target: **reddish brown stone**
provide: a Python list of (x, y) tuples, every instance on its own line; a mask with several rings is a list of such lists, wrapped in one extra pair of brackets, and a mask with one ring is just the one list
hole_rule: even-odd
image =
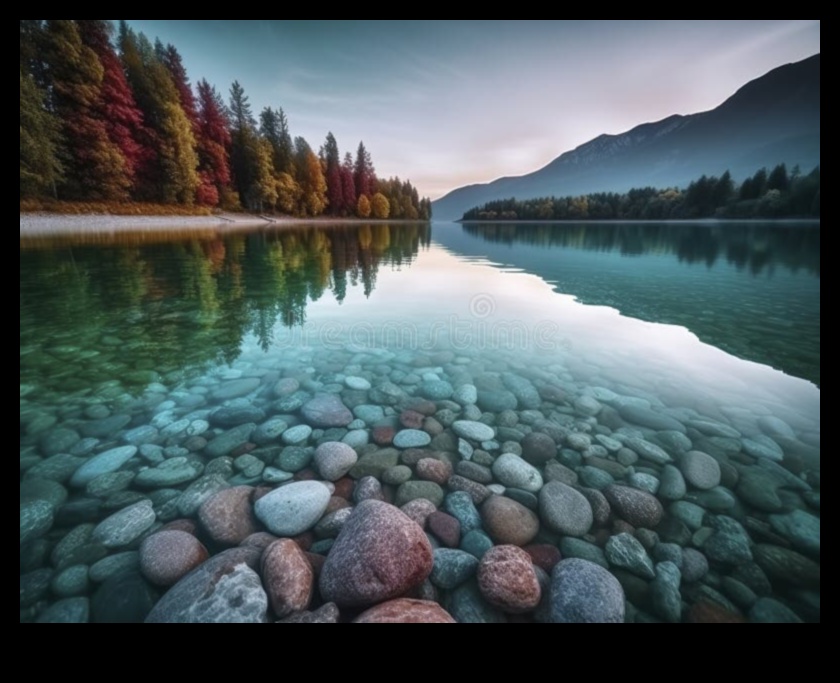
[(378, 603), (402, 595), (425, 580), (431, 572), (433, 564), (432, 548), (422, 529), (406, 515), (394, 506), (376, 500), (366, 500), (357, 505), (331, 549), (320, 578), (320, 592), (323, 600), (335, 602), (339, 606), (364, 606)]
[(349, 501), (351, 499), (355, 485), (355, 481), (349, 477), (345, 477), (334, 483), (335, 487), (334, 496), (345, 499)]
[(366, 611), (356, 618), (352, 623), (377, 624), (393, 624), (410, 623), (439, 624), (443, 623), (450, 624), (456, 623), (452, 616), (438, 604), (434, 602), (402, 598), (383, 603)]
[(481, 516), (485, 530), (496, 543), (518, 546), (524, 546), (530, 543), (538, 533), (540, 526), (538, 517), (535, 513), (519, 503), (509, 498), (501, 496), (493, 496), (484, 503), (481, 509)]
[(240, 545), (240, 547), (251, 547), (264, 550), (279, 539), (277, 537), (267, 532), (257, 532), (247, 537)]
[(372, 439), (374, 443), (380, 446), (389, 446), (391, 445), (396, 434), (396, 430), (389, 426), (380, 426), (374, 428), (372, 432)]
[(746, 623), (744, 617), (728, 610), (719, 605), (706, 601), (700, 601), (691, 606), (687, 619), (689, 623)]
[(159, 531), (145, 539), (140, 548), (140, 560), (141, 570), (145, 578), (155, 585), (166, 587), (172, 586), (198, 566), (208, 559), (209, 555), (206, 549), (192, 534), (177, 530)]
[(344, 508), (350, 507), (353, 505), (347, 499), (334, 496), (332, 496), (325, 511), (324, 515), (331, 513)]
[(438, 510), (433, 503), (426, 499), (416, 499), (406, 504), (400, 508), (405, 514), (422, 528), (425, 529), (427, 526), (429, 516)]
[(500, 545), (492, 548), (485, 553), (479, 564), (477, 575), (479, 588), (484, 598), (491, 604), (506, 612), (515, 613), (526, 612), (537, 608), (541, 597), (541, 588), (530, 557), (523, 549), (511, 545)]
[(296, 473), (294, 477), (294, 481), (306, 481), (319, 480), (320, 478), (317, 472), (310, 468), (307, 468)]
[(168, 523), (162, 527), (159, 531), (183, 531), (192, 535), (196, 536), (198, 532), (198, 526), (194, 520), (188, 519), (179, 519)]
[(308, 551), (314, 543), (316, 539), (314, 533), (309, 531), (292, 538), (303, 551)]
[(225, 545), (236, 546), (258, 530), (257, 521), (253, 514), (251, 498), (254, 488), (247, 486), (238, 486), (219, 491), (203, 503), (199, 510), (199, 519), (204, 529), (215, 542)]
[(265, 550), (262, 559), (262, 573), (263, 583), (276, 616), (281, 619), (294, 613), (308, 609), (313, 593), (315, 576), (312, 567), (304, 553), (294, 541), (282, 538), (274, 543)]
[(534, 565), (539, 567), (549, 574), (553, 569), (562, 559), (561, 554), (558, 548), (552, 545), (546, 544), (529, 545), (523, 548), (529, 555)]
[(429, 515), (427, 522), (428, 528), (440, 541), (442, 545), (451, 548), (456, 548), (459, 546), (461, 537), (461, 526), (459, 521), (455, 518), (443, 512), (437, 511)]
[(424, 417), (421, 413), (411, 410), (404, 410), (400, 416), (400, 422), (405, 428), (418, 430), (422, 428)]
[(423, 430), (430, 434), (433, 438), (437, 436), (444, 432), (445, 429), (441, 423), (436, 419), (432, 417), (427, 417), (423, 423)]
[(452, 465), (447, 461), (427, 457), (418, 461), (416, 465), (415, 471), (418, 478), (436, 483), (442, 486), (446, 484), (453, 473)]

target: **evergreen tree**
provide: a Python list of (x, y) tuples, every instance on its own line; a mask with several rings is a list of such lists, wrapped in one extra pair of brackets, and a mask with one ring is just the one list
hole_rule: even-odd
[(60, 122), (44, 107), (44, 95), (37, 86), (33, 77), (20, 71), (20, 198), (45, 195), (56, 195), (56, 185), (62, 178), (62, 168), (57, 155), (59, 140)]
[(259, 137), (248, 98), (239, 82), (235, 81), (232, 85), (230, 93), (230, 113), (232, 129), (231, 138), (231, 165), (235, 183), (243, 206), (252, 211), (263, 211), (267, 204), (272, 210), (278, 199), (272, 156), (272, 148), (270, 142)]
[(274, 168), (277, 173), (294, 174), (293, 159), (293, 147), (287, 120), (282, 108), (274, 110), (267, 106), (260, 114), (260, 134), (269, 141), (272, 147)]
[(106, 124), (97, 109), (100, 101), (104, 69), (95, 52), (83, 44), (77, 24), (71, 20), (48, 20), (44, 35), (44, 51), (53, 109), (61, 120), (63, 128), (63, 142), (61, 154), (66, 173), (60, 190), (66, 198), (119, 200), (126, 199), (131, 183), (125, 158), (108, 136)]
[(106, 20), (80, 20), (78, 23), (82, 41), (96, 53), (103, 68), (103, 76), (100, 94), (96, 107), (100, 118), (104, 121), (109, 139), (118, 147), (125, 161), (125, 172), (133, 188), (141, 168), (150, 164), (156, 151), (148, 145), (149, 137), (143, 122), (143, 115), (136, 102), (133, 93), (124, 73), (120, 60), (110, 42), (112, 27)]
[(778, 190), (781, 192), (787, 192), (790, 187), (790, 182), (785, 164), (781, 163), (772, 170), (767, 180), (767, 190)]
[(354, 180), (357, 197), (365, 194), (369, 198), (373, 195), (376, 181), (375, 173), (370, 154), (366, 149), (362, 141), (360, 142), (357, 150), (354, 168)]
[(344, 206), (348, 214), (355, 213), (357, 206), (357, 198), (355, 189), (354, 174), (354, 167), (352, 154), (348, 151), (345, 155), (341, 170), (341, 176)]
[(205, 79), (197, 83), (198, 99), (198, 127), (197, 144), (198, 148), (200, 185), (197, 194), (197, 199), (201, 204), (216, 205), (220, 202), (231, 182), (231, 174), (228, 154), (231, 144), (231, 140), (225, 106), (216, 90)]
[(327, 188), (327, 199), (329, 214), (336, 216), (345, 215), (345, 205), (341, 171), (341, 161), (338, 146), (334, 135), (329, 131), (322, 152), (323, 159), (326, 170), (325, 177)]

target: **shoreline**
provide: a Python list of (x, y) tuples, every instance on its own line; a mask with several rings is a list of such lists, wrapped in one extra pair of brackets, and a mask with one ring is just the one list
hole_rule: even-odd
[(106, 214), (62, 214), (46, 212), (20, 213), (20, 236), (24, 237), (68, 234), (125, 231), (158, 231), (168, 229), (225, 229), (314, 225), (337, 225), (350, 223), (373, 224), (416, 223), (426, 221), (408, 221), (400, 219), (323, 218), (263, 217), (258, 215), (229, 213), (204, 216), (126, 216)]

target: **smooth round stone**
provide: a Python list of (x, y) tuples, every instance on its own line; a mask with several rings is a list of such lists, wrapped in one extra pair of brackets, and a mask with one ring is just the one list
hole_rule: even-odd
[(254, 510), (257, 518), (265, 524), (269, 531), (279, 537), (294, 537), (314, 527), (325, 511), (331, 498), (330, 489), (322, 483), (313, 481), (304, 481), (283, 486), (262, 497), (255, 503)]
[(353, 376), (345, 377), (344, 383), (347, 388), (354, 391), (369, 391), (372, 387), (371, 383), (367, 380), (361, 377)]
[(45, 535), (52, 527), (54, 519), (54, 509), (51, 504), (43, 500), (37, 500), (20, 505), (20, 545), (39, 538)]
[(374, 500), (367, 500), (357, 505), (332, 548), (322, 569), (320, 577), (320, 591), (322, 599), (347, 607), (371, 605), (395, 598), (422, 584), (429, 576), (433, 567), (433, 551), (423, 530), (396, 507)]
[(207, 559), (209, 555), (205, 547), (192, 535), (183, 531), (167, 530), (153, 534), (144, 540), (139, 550), (141, 572), (145, 578), (155, 585), (166, 587), (172, 586)]
[(579, 468), (578, 473), (580, 482), (583, 486), (600, 491), (614, 483), (615, 479), (611, 474), (599, 468), (591, 466), (586, 466)]
[(495, 430), (491, 427), (483, 423), (479, 422), (465, 420), (455, 421), (452, 425), (452, 429), (459, 437), (479, 443), (492, 440), (495, 436)]
[(651, 409), (632, 404), (626, 404), (618, 406), (618, 411), (622, 418), (630, 423), (658, 431), (672, 430), (685, 433), (686, 429), (685, 425), (677, 419)]
[(764, 458), (772, 461), (781, 462), (784, 457), (784, 453), (779, 445), (769, 437), (762, 435), (758, 435), (752, 438), (746, 438), (742, 440), (742, 446), (744, 451), (749, 455), (756, 458)]
[(105, 474), (98, 477), (89, 483), (86, 488), (86, 495), (98, 498), (106, 498), (114, 494), (127, 489), (136, 477), (135, 472), (126, 472), (124, 471)]
[(353, 421), (353, 416), (349, 409), (343, 404), (340, 397), (334, 394), (323, 394), (307, 402), (301, 409), (302, 414), (307, 423), (315, 428), (322, 428), (345, 427)]
[(532, 542), (539, 531), (540, 521), (536, 514), (521, 504), (509, 498), (502, 496), (492, 496), (481, 506), (481, 517), (484, 528), (492, 539), (499, 544), (506, 545), (525, 546)]
[(80, 596), (86, 593), (89, 588), (89, 568), (85, 565), (77, 565), (66, 568), (54, 577), (51, 583), (51, 589), (54, 595), (59, 598), (67, 598)]
[(211, 393), (211, 399), (217, 402), (225, 401), (246, 396), (252, 393), (259, 387), (261, 382), (259, 378), (246, 378), (230, 381), (225, 383)]
[(539, 491), (543, 486), (543, 479), (538, 470), (523, 459), (511, 454), (503, 454), (493, 464), (492, 471), (498, 481), (505, 486), (520, 489), (534, 493)]
[(656, 497), (647, 492), (625, 486), (612, 485), (604, 488), (603, 493), (610, 504), (612, 510), (634, 527), (642, 527), (652, 529), (657, 526), (664, 516), (664, 509)]
[(431, 443), (431, 436), (426, 432), (414, 429), (408, 429), (400, 431), (396, 434), (393, 440), (394, 446), (401, 449), (419, 448), (423, 448), (427, 446)]
[(453, 471), (452, 465), (449, 462), (432, 458), (423, 458), (416, 463), (415, 470), (418, 478), (423, 480), (432, 481), (442, 486), (445, 485), (448, 480), (452, 475)]
[(680, 500), (686, 495), (687, 489), (686, 483), (682, 474), (678, 468), (672, 465), (665, 465), (661, 471), (658, 495), (661, 499), (672, 501)]
[(146, 489), (161, 489), (175, 487), (192, 481), (200, 476), (204, 467), (196, 461), (189, 461), (184, 458), (174, 458), (164, 462), (156, 467), (143, 470), (134, 478), (135, 487)]
[(706, 490), (714, 488), (720, 484), (721, 476), (721, 470), (717, 460), (707, 454), (700, 451), (690, 451), (680, 456), (679, 466), (686, 482), (697, 489)]
[(574, 409), (580, 414), (589, 417), (594, 417), (602, 410), (603, 406), (594, 398), (590, 396), (585, 395), (578, 398), (574, 403)]
[(368, 445), (370, 441), (370, 436), (367, 429), (362, 428), (360, 429), (355, 429), (350, 431), (342, 438), (342, 442), (354, 449), (361, 449)]
[(296, 393), (300, 388), (300, 384), (298, 380), (293, 378), (285, 378), (278, 381), (274, 388), (275, 397), (276, 396), (281, 398)]
[(508, 410), (516, 410), (518, 403), (517, 397), (509, 391), (503, 390), (490, 391), (484, 390), (479, 390), (477, 405), (484, 411), (497, 414)]
[(780, 437), (792, 439), (796, 438), (795, 432), (786, 422), (774, 416), (764, 416), (758, 419), (758, 427), (767, 435), (771, 437)]
[(38, 616), (37, 623), (46, 624), (81, 624), (88, 623), (90, 618), (90, 603), (88, 598), (84, 597), (72, 597), (54, 603)]
[(127, 431), (122, 436), (123, 441), (131, 445), (138, 446), (149, 443), (153, 443), (157, 441), (160, 433), (158, 429), (150, 425), (143, 425)]
[[(430, 501), (421, 498), (413, 500), (406, 504), (400, 507), (401, 511), (422, 528), (426, 528), (428, 519), (437, 509)], [(374, 499), (383, 500), (380, 489), (380, 497)], [(359, 502), (367, 498), (361, 498), (356, 501)], [(376, 479), (370, 478), (377, 483)]]
[(203, 503), (221, 490), (228, 488), (229, 485), (223, 476), (216, 474), (210, 474), (202, 477), (193, 482), (180, 496), (177, 502), (179, 514), (184, 517), (192, 517), (196, 514)]
[(139, 552), (135, 551), (127, 551), (120, 553), (114, 554), (100, 560), (90, 567), (89, 576), (90, 580), (96, 583), (101, 583), (118, 574), (139, 569), (140, 565)]
[(461, 538), (460, 549), (480, 560), (487, 551), (494, 546), (492, 539), (487, 534), (480, 530), (474, 530), (467, 533)]
[(276, 442), (288, 428), (287, 422), (283, 419), (278, 417), (274, 417), (263, 423), (256, 428), (250, 438), (255, 443), (261, 446)]
[(39, 444), (41, 452), (47, 457), (51, 457), (60, 453), (69, 453), (72, 448), (80, 441), (81, 437), (77, 432), (71, 429), (59, 428), (50, 431), (41, 438)]
[(444, 590), (452, 590), (474, 576), (480, 563), (477, 557), (465, 551), (445, 548), (434, 550), (434, 564), (429, 580), (436, 586)]
[(536, 609), (541, 597), (541, 588), (529, 554), (520, 548), (512, 545), (501, 545), (490, 549), (483, 556), (479, 564), (477, 574), (479, 589), (483, 597), (492, 605), (507, 613), (523, 613)]
[(802, 510), (795, 510), (783, 515), (770, 515), (769, 520), (774, 530), (790, 541), (796, 549), (820, 557), (820, 519)]
[(20, 575), (20, 605), (21, 609), (33, 606), (41, 600), (47, 595), (54, 574), (51, 569), (42, 568), (37, 570)]
[(321, 444), (316, 450), (314, 457), (314, 464), (323, 479), (334, 482), (342, 478), (356, 465), (358, 458), (356, 451), (348, 445), (340, 442), (329, 442)]
[(623, 589), (617, 579), (605, 569), (596, 564), (580, 559), (573, 558), (564, 560), (556, 565), (551, 576), (550, 607), (550, 618), (553, 623), (623, 623), (625, 615), (625, 597)]
[(476, 404), (478, 398), (478, 392), (476, 387), (471, 384), (465, 384), (458, 387), (453, 394), (452, 399), (463, 406)]
[(634, 487), (652, 494), (656, 495), (660, 486), (660, 481), (654, 475), (638, 472), (631, 474), (628, 478), (628, 482)]
[(91, 614), (93, 623), (142, 623), (153, 607), (158, 597), (151, 587), (138, 572), (128, 571), (109, 577), (95, 592), (91, 601)]
[(440, 401), (448, 399), (453, 396), (454, 390), (450, 383), (439, 379), (423, 381), (420, 385), (419, 392), (423, 397), (432, 401)]
[(594, 522), (592, 507), (586, 497), (576, 490), (558, 481), (552, 481), (543, 486), (539, 495), (540, 518), (550, 529), (565, 536), (572, 536), (579, 537), (588, 533)]
[(288, 539), (282, 539), (275, 542), (266, 549), (261, 560), (262, 573), (269, 600), (276, 617), (283, 618), (295, 613), (308, 609), (314, 592), (315, 574), (311, 564), (304, 553), (296, 543)]
[(383, 474), (383, 483), (393, 486), (399, 486), (409, 481), (413, 474), (410, 468), (404, 465), (399, 465), (388, 469)]
[(407, 481), (399, 487), (396, 497), (395, 504), (400, 507), (416, 499), (425, 499), (430, 501), (436, 508), (441, 506), (444, 500), (444, 491), (440, 486), (430, 481), (415, 481)]
[(359, 405), (354, 408), (353, 412), (356, 418), (363, 420), (367, 425), (371, 426), (379, 422), (385, 418), (385, 414), (382, 407), (374, 405)]
[(688, 583), (696, 582), (702, 580), (708, 574), (709, 568), (708, 562), (705, 556), (697, 550), (692, 548), (683, 548), (682, 552), (683, 556), (681, 570), (683, 580)]
[(640, 438), (630, 438), (625, 440), (626, 447), (633, 451), (641, 458), (659, 465), (664, 465), (672, 461), (672, 457), (664, 450), (660, 447), (653, 443)]
[(299, 425), (289, 429), (282, 434), (282, 439), (283, 443), (289, 446), (298, 446), (306, 443), (309, 439), (313, 432), (312, 427), (305, 425)]
[(655, 571), (655, 579), (650, 583), (649, 600), (653, 612), (665, 621), (671, 623), (680, 623), (682, 608), (681, 597), (679, 589), (681, 581), (681, 574), (678, 568), (670, 561), (657, 563)]
[(121, 548), (131, 544), (153, 525), (156, 520), (156, 515), (151, 501), (143, 500), (112, 515), (98, 525), (92, 535), (92, 540), (101, 544), (108, 548)]
[(229, 455), (238, 448), (242, 446), (249, 441), (253, 433), (256, 429), (256, 423), (249, 423), (234, 427), (228, 430), (208, 443), (205, 449), (207, 456), (211, 458), (215, 458)]
[(25, 504), (34, 502), (39, 500), (46, 502), (55, 510), (64, 503), (68, 497), (68, 492), (62, 485), (55, 481), (44, 479), (33, 478), (24, 480), (19, 486), (19, 500), (20, 504)]
[(101, 475), (117, 471), (126, 463), (137, 454), (138, 450), (136, 446), (124, 446), (107, 451), (98, 455), (85, 462), (71, 477), (70, 484), (77, 488), (82, 488)]
[(549, 435), (539, 432), (533, 432), (525, 436), (520, 445), (523, 458), (530, 463), (538, 466), (553, 460), (557, 454), (557, 444)]
[(685, 501), (674, 501), (669, 507), (669, 512), (672, 517), (680, 521), (684, 524), (692, 531), (696, 531), (702, 527), (705, 519), (706, 513), (705, 509), (693, 503)]
[(444, 503), (444, 508), (446, 512), (458, 520), (460, 524), (462, 534), (466, 534), (474, 530), (480, 530), (482, 526), (481, 516), (478, 511), (472, 498), (467, 492), (453, 492), (446, 496)]
[(451, 624), (456, 623), (452, 616), (441, 607), (438, 603), (431, 601), (402, 598), (380, 604), (364, 612), (353, 621), (354, 624)]
[(750, 610), (749, 614), (749, 618), (752, 623), (802, 623), (802, 621), (793, 611), (783, 604), (772, 598), (765, 597), (757, 600)]

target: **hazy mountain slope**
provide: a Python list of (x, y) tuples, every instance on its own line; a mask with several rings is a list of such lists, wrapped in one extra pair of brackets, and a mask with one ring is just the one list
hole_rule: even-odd
[(674, 115), (657, 122), (642, 124), (620, 135), (602, 135), (557, 158), (541, 169), (523, 176), (502, 178), (492, 182), (458, 188), (432, 204), (435, 219), (459, 219), (465, 210), (492, 200), (515, 196), (521, 199), (552, 195), (559, 196), (601, 191), (625, 191), (631, 187), (654, 186), (682, 186), (703, 174), (719, 174), (728, 169), (736, 180), (752, 174), (762, 166), (771, 167), (781, 162), (800, 165), (805, 172), (820, 163), (820, 58), (819, 53), (803, 61), (779, 67), (745, 85), (718, 107), (709, 111), (686, 116)]

